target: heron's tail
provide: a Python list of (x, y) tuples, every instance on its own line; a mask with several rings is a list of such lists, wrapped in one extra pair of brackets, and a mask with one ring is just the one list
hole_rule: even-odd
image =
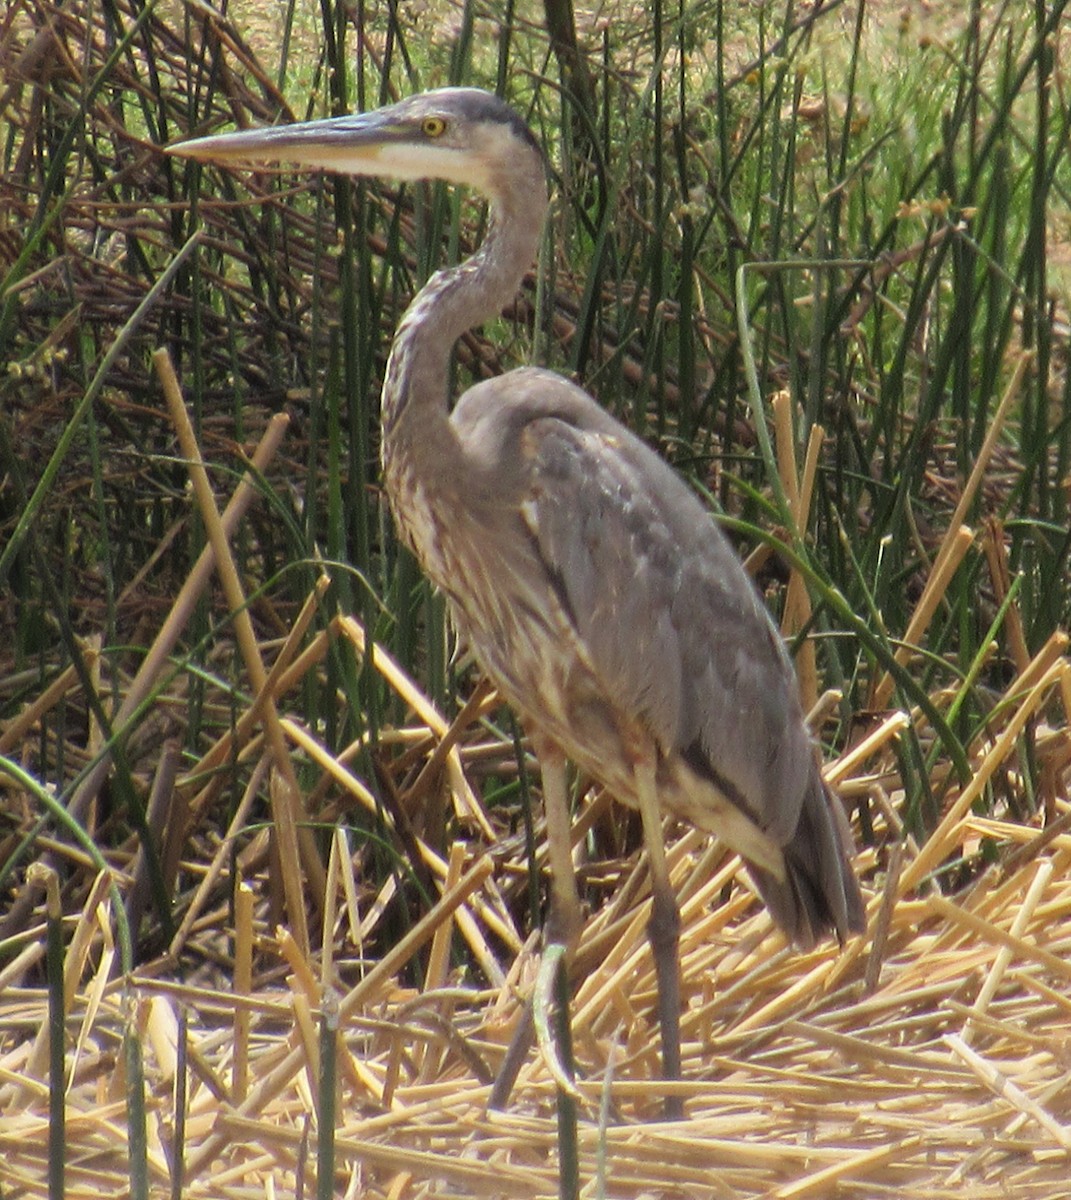
[(783, 847), (785, 871), (783, 880), (763, 869), (749, 864), (749, 871), (762, 897), (778, 924), (797, 947), (809, 949), (827, 932), (834, 931), (840, 941), (865, 929), (865, 909), (857, 881), (848, 857), (847, 825), (816, 768), (793, 835)]

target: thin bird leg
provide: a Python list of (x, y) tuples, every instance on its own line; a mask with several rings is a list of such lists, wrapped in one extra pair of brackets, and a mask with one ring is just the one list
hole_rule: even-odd
[[(531, 1004), (537, 1039), (544, 1059), (557, 1085), (557, 1122), (559, 1157), (559, 1195), (562, 1200), (576, 1200), (579, 1194), (578, 1093), (573, 1080), (570, 991), (570, 966), (580, 936), (581, 914), (572, 856), (571, 819), (569, 808), (564, 756), (556, 744), (537, 738), (533, 741), (541, 767), (550, 872), (550, 905), (545, 927), (543, 955)], [(556, 1002), (555, 1037), (551, 1032), (549, 1016)]]
[(541, 769), (550, 873), (550, 901), (544, 943), (559, 943), (564, 946), (570, 960), (578, 942), (582, 920), (572, 855), (572, 822), (569, 808), (564, 755), (554, 742), (532, 738)]
[[(643, 756), (634, 761), (633, 771), (648, 857), (652, 891), (652, 907), (647, 929), (656, 971), (664, 1079), (677, 1082), (681, 1077), (680, 1023), (680, 976), (679, 951), (680, 912), (668, 872), (656, 786), (656, 759), (652, 756)], [(665, 1115), (668, 1120), (681, 1120), (684, 1114), (682, 1097), (668, 1094), (665, 1101)]]
[[(549, 1014), (556, 997), (561, 1005), (566, 1004), (569, 993), (569, 969), (579, 937), (581, 925), (581, 913), (572, 856), (571, 828), (564, 755), (554, 743), (543, 739), (533, 739), (541, 769), (550, 873), (549, 909), (545, 926), (543, 955), (532, 1000), (533, 1016), (538, 1043), (553, 1077), (563, 1092), (575, 1094), (571, 1066), (562, 1061), (562, 1042), (551, 1037)], [(561, 1021), (568, 1023), (568, 1010), (561, 1012)]]
[(549, 1013), (555, 993), (555, 981), (560, 971), (566, 984), (582, 921), (571, 850), (571, 819), (569, 810), (564, 756), (554, 743), (534, 736), (533, 743), (541, 769), (550, 871), (549, 909), (544, 929), (544, 946), (538, 979), (531, 1001), (523, 1013), (489, 1097), (488, 1107), (495, 1111), (505, 1107), (533, 1039), (536, 1035), (551, 1073), (564, 1091), (572, 1087), (570, 1076), (549, 1036)]

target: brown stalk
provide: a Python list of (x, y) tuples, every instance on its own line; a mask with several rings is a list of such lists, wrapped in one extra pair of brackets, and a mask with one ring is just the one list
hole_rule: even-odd
[(153, 362), (161, 381), (172, 422), (177, 433), (215, 560), (217, 572), (229, 605), (239, 647), (254, 690), (263, 697), (263, 722), (276, 766), (285, 784), (277, 791), (270, 789), (279, 847), (279, 858), (288, 915), (303, 953), (308, 951), (309, 940), (299, 863), (304, 867), (318, 909), (323, 910), (324, 870), (307, 824), (303, 798), (286, 746), (276, 707), (266, 688), (268, 679), (226, 534), (222, 526), (207, 473), (178, 382), (166, 350), (155, 353)]

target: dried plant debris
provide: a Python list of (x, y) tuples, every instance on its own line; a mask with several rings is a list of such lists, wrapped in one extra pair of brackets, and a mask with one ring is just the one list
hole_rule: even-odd
[[(310, 313), (340, 286), (336, 250), (277, 178), (252, 174), (199, 210), (203, 306), (190, 279), (126, 327), (185, 237), (161, 143), (209, 127), (290, 117), (274, 82), (225, 15), (188, 4), (215, 72), (210, 111), (202, 111), (176, 6), (32, 2), (0, 19), (1, 96), (14, 147), (59, 163), (79, 112), (87, 172), (49, 198), (63, 211), (28, 249), (12, 231), (38, 228), (41, 190), (17, 185), (35, 164), (5, 174), (0, 264), (13, 275), (4, 427), (26, 463), (49, 462), (102, 357), (125, 336), (100, 397), (96, 438), (74, 437), (37, 510), (31, 581), (74, 579), (63, 638), (47, 620), (29, 632), (19, 588), (0, 589), (0, 619), (21, 645), (0, 647), (0, 1096), (0, 1196), (65, 1196), (170, 1195), (192, 1198), (312, 1195), (321, 1171), (337, 1197), (557, 1196), (559, 1151), (554, 1080), (537, 1050), (528, 1051), (504, 1111), (487, 1103), (534, 982), (545, 855), (533, 759), (490, 687), (455, 662), (456, 691), (433, 700), (380, 636), (378, 592), (360, 619), (334, 600), (318, 527), (296, 555), (278, 532), (335, 465), (300, 378), (271, 366), (331, 358), (333, 327)], [(798, 954), (773, 927), (738, 861), (709, 836), (667, 822), (668, 865), (682, 906), (682, 1082), (660, 1082), (647, 871), (635, 820), (586, 779), (576, 778), (575, 855), (588, 914), (576, 961), (572, 1022), (578, 1070), (582, 1194), (615, 1197), (1053, 1199), (1071, 1178), (1071, 673), (1066, 632), (1023, 618), (1005, 525), (996, 515), (1022, 470), (999, 435), (1033, 357), (1009, 354), (1007, 387), (965, 478), (936, 426), (928, 487), (941, 520), (917, 529), (918, 569), (902, 579), (911, 620), (885, 661), (867, 657), (850, 723), (823, 686), (813, 637), (796, 658), (816, 738), (839, 745), (825, 773), (851, 822), (868, 908), (867, 935)], [(896, 678), (939, 657), (925, 639), (965, 561), (993, 634), (967, 666), (911, 705)], [(806, 531), (822, 437), (800, 452), (786, 399), (772, 398), (773, 433), (791, 518)], [(815, 633), (811, 593), (796, 568), (764, 542), (750, 566), (779, 572), (785, 634)], [(365, 196), (396, 248), (415, 278), (405, 224), (418, 216), (388, 188)], [(565, 343), (578, 331), (583, 284), (563, 269), (548, 326)], [(129, 517), (109, 576), (90, 552), (114, 513)], [(476, 376), (499, 369), (492, 341), (467, 337), (460, 358)], [(385, 287), (373, 355), (381, 355), (405, 297)], [(93, 84), (120, 39), (142, 32), (144, 48), (111, 64), (114, 91)], [(3, 495), (0, 554), (26, 511)], [(660, 1121), (667, 1086), (684, 1098), (685, 1122)], [(649, 370), (639, 351), (621, 366), (626, 381)], [(729, 433), (743, 446), (753, 431), (739, 415)], [(117, 94), (139, 99), (122, 122)], [(605, 359), (638, 350), (607, 343)]]
[[(1067, 726), (1049, 727), (1040, 701), (1069, 696), (1068, 662), (1059, 656), (1013, 682), (965, 787), (951, 787), (944, 820), (920, 852), (906, 842), (898, 864), (889, 861), (898, 786), (895, 741), (914, 714), (892, 714), (828, 772), (842, 797), (873, 797), (871, 844), (857, 862), (870, 891), (868, 936), (798, 954), (775, 931), (735, 860), (703, 834), (670, 827), (670, 867), (682, 904), (683, 1023), (685, 1124), (662, 1124), (644, 856), (630, 852), (583, 872), (593, 910), (579, 950), (572, 1025), (581, 1069), (581, 1176), (616, 1196), (876, 1196), (885, 1194), (1051, 1197), (1066, 1178), (1071, 1137), (1071, 836), (1058, 798), (1056, 830), (974, 814), (970, 799), (997, 776), (1015, 771), (1015, 728), (1037, 721), (1039, 746), (1066, 773)], [(512, 746), (492, 743), (483, 717), (496, 703), (484, 690), (450, 722), (352, 618), (339, 618), (279, 655), (267, 675), (286, 753), (302, 770), (305, 817), (322, 824), (335, 812), (378, 807), (367, 783), (287, 706), (308, 673), (317, 671), (332, 646), (366, 657), (410, 712), (405, 726), (383, 731), (382, 769), (399, 801), (382, 828), (418, 858), (430, 893), (427, 908), (402, 934), (388, 926), (398, 886), (392, 875), (375, 890), (366, 884), (367, 846), (354, 851), (341, 829), (330, 840), (321, 894), (304, 891), (307, 946), (275, 920), (288, 901), (270, 863), (302, 860), (301, 846), (249, 832), (241, 805), (222, 841), (195, 824), (196, 857), (179, 868), (198, 881), (168, 951), (125, 978), (114, 979), (116, 927), (101, 876), (85, 864), (83, 901), (64, 926), (67, 1195), (123, 1191), (129, 1176), (127, 1042), (133, 1033), (140, 1048), (147, 1104), (149, 1183), (163, 1189), (181, 1168), (184, 1196), (242, 1196), (314, 1177), (325, 1047), (334, 1064), (335, 1191), (382, 1197), (425, 1194), (556, 1195), (555, 1086), (537, 1052), (525, 1061), (506, 1111), (487, 1112), (487, 1097), (531, 984), (537, 951), (517, 915), (528, 867), (524, 847), (480, 801), (481, 763), (510, 760)], [(0, 1171), (7, 1195), (46, 1195), (49, 1105), (46, 992), (22, 985), (44, 940), (34, 927), (17, 937), (23, 953), (5, 968), (0, 1001)], [(288, 791), (260, 722), (241, 719), (175, 782), (189, 815), (210, 809), (217, 761), (248, 763), (250, 793)], [(970, 859), (984, 842), (1002, 853), (953, 897), (928, 887), (931, 871), (949, 858)], [(452, 808), (457, 835), (440, 855), (412, 820), (414, 793)], [(620, 815), (603, 793), (581, 789), (576, 853), (598, 843), (597, 830)], [(128, 889), (137, 865), (115, 860), (111, 876)], [(9, 807), (19, 790), (4, 780)]]

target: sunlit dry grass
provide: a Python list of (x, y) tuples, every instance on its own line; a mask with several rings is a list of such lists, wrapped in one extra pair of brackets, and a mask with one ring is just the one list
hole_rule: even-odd
[(817, 14), (755, 6), (666, 17), (659, 94), (650, 23), (600, 8), (586, 25), (601, 107), (594, 137), (562, 96), (538, 13), (432, 8), (347, 10), (335, 50), (318, 5), (285, 11), (24, 3), (0, 27), (7, 108), (0, 241), (0, 625), (0, 1193), (150, 1194), (556, 1195), (554, 1086), (538, 1053), (529, 1054), (506, 1113), (484, 1109), (534, 972), (545, 856), (534, 764), (506, 709), (454, 649), (441, 608), (395, 545), (378, 487), (376, 394), (391, 330), (426, 273), (479, 242), (482, 209), (439, 193), (256, 173), (195, 175), (159, 149), (191, 131), (312, 114), (455, 77), (505, 87), (547, 143), (557, 200), (543, 255), (510, 312), (458, 346), (458, 383), (536, 358), (574, 373), (680, 466), (719, 509), (793, 646), (828, 778), (851, 818), (870, 919), (865, 937), (798, 955), (775, 933), (735, 859), (697, 832), (667, 825), (671, 870), (683, 907), (685, 1126), (662, 1125), (644, 858), (635, 821), (584, 779), (576, 779), (576, 852), (587, 909), (574, 1006), (584, 1195), (1055, 1197), (1068, 1171), (1069, 734), (1066, 317), (1045, 236), (1067, 224), (1067, 100), (1042, 51), (1064, 52), (1036, 6), (999, 6), (973, 35), (922, 5), (898, 28), (880, 5), (859, 31), (849, 4)]

